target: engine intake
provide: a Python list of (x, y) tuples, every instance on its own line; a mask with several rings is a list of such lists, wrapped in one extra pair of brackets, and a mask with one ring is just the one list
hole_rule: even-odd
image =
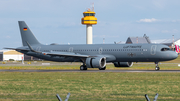
[(117, 67), (131, 67), (133, 64), (133, 62), (114, 62), (114, 66)]
[(106, 58), (104, 57), (96, 57), (94, 58), (87, 58), (86, 61), (86, 66), (89, 68), (104, 68), (106, 65)]

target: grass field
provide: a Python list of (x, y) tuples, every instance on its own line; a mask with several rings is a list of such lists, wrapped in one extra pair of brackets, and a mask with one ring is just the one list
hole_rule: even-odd
[[(64, 100), (68, 92), (72, 93), (71, 94), (69, 101), (104, 101), (108, 100), (119, 101), (119, 100), (124, 101), (130, 100), (133, 101), (145, 101), (144, 95), (147, 94), (152, 101), (156, 93), (159, 93), (158, 101), (180, 101), (180, 73), (149, 73), (113, 73), (111, 72), (107, 73), (99, 72), (93, 73), (73, 72), (55, 72), (51, 73), (41, 72), (30, 72), (32, 73), (24, 72), (0, 72), (0, 101), (21, 101), (19, 100), (28, 101), (34, 100), (43, 101), (57, 101), (56, 94), (59, 94), (63, 100)], [(9, 62), (9, 63), (0, 65), (0, 69), (79, 69), (80, 63), (76, 63), (70, 64), (72, 63), (57, 65), (60, 63), (56, 63), (50, 62), (50, 63), (55, 65), (45, 66), (41, 65), (41, 62), (35, 63), (28, 65), (27, 64), (23, 65), (19, 65), (19, 63), (13, 63)], [(128, 70), (133, 69), (137, 69), (154, 70), (155, 66), (154, 64), (141, 64), (135, 63), (133, 67), (127, 68), (116, 68), (111, 64), (107, 64), (107, 69), (126, 69)], [(161, 70), (169, 70), (167, 69), (176, 70), (180, 70), (180, 67), (177, 65), (180, 64), (180, 56), (175, 60), (167, 62), (163, 62), (160, 64)]]
[(140, 101), (145, 101), (144, 95), (147, 94), (151, 100), (152, 100), (157, 92), (159, 94), (158, 101), (166, 101), (164, 100), (171, 101), (176, 101), (180, 100), (180, 73), (76, 73), (78, 72), (70, 73), (41, 73), (33, 72), (35, 73), (13, 72), (0, 72), (0, 100), (5, 100), (9, 101), (14, 100), (34, 100), (53, 101), (51, 100), (57, 101), (56, 94), (60, 95), (63, 100), (69, 91), (71, 94), (69, 101), (90, 101), (119, 100), (123, 101), (127, 100)]

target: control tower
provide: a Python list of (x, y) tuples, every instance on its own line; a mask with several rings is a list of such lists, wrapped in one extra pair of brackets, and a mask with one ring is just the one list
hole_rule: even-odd
[(81, 19), (81, 23), (85, 25), (86, 25), (86, 44), (92, 44), (93, 43), (93, 39), (91, 38), (93, 38), (92, 31), (92, 25), (97, 24), (97, 17), (96, 19), (94, 9), (92, 10), (88, 9), (87, 11), (83, 12), (83, 16), (85, 16)]

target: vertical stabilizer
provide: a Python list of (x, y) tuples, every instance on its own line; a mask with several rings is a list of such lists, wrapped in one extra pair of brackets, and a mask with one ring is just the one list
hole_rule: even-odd
[(177, 53), (180, 53), (180, 50), (178, 45), (175, 45), (175, 49)]
[(24, 21), (18, 21), (21, 34), (22, 42), (23, 46), (28, 46), (27, 43), (27, 42), (31, 45), (41, 44), (39, 42), (29, 28)]

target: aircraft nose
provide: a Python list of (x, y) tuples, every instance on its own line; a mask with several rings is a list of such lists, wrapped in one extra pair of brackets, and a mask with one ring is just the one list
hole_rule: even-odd
[(178, 53), (174, 52), (174, 55), (173, 53), (171, 57), (174, 59), (176, 59), (178, 57)]

